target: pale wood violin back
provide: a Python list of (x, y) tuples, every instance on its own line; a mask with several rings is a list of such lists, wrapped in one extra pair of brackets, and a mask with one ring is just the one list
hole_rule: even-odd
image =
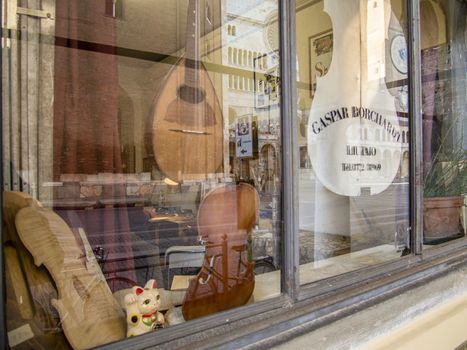
[(18, 212), (25, 207), (37, 207), (41, 204), (26, 193), (21, 192), (5, 191), (3, 195), (4, 242), (6, 295), (6, 325), (8, 333), (22, 327), (23, 331), (30, 328), (32, 337), (16, 345), (10, 344), (13, 349), (21, 350), (38, 349), (69, 348), (69, 344), (58, 326), (60, 322), (58, 314), (51, 304), (51, 299), (57, 298), (57, 291), (52, 278), (44, 266), (36, 267), (33, 258), (21, 241), (16, 230), (15, 219)]
[(16, 216), (16, 225), (19, 236), (24, 245), (32, 255), (37, 266), (44, 265), (54, 280), (58, 291), (58, 298), (52, 300), (52, 304), (59, 313), (62, 327), (69, 342), (74, 349), (86, 349), (124, 338), (126, 333), (125, 321), (123, 311), (114, 298), (106, 282), (101, 273), (88, 263), (85, 252), (68, 225), (55, 213), (49, 209), (37, 207), (27, 207), (20, 210)]

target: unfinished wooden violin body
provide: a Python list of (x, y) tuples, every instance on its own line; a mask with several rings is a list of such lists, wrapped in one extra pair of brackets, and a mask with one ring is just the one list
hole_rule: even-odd
[(75, 349), (87, 349), (124, 338), (126, 330), (124, 313), (113, 296), (100, 269), (90, 248), (84, 250), (66, 223), (52, 210), (39, 207), (27, 207), (20, 210), (16, 217), (16, 225), (19, 236), (24, 245), (32, 255), (36, 266), (44, 265), (54, 280), (58, 293), (58, 299), (53, 299), (52, 304), (57, 310), (59, 314), (62, 328), (71, 346)]

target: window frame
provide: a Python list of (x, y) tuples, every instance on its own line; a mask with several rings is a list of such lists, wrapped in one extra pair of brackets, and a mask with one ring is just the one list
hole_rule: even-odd
[[(410, 133), (409, 152), (410, 158), (409, 177), (410, 199), (410, 242), (411, 254), (395, 261), (332, 277), (326, 280), (300, 286), (298, 273), (299, 259), (298, 226), (298, 173), (299, 157), (296, 100), (296, 41), (295, 22), (296, 0), (278, 0), (280, 42), (281, 110), (283, 187), (282, 194), (282, 242), (281, 295), (276, 297), (174, 326), (157, 332), (104, 345), (101, 349), (126, 349), (130, 346), (136, 349), (160, 345), (177, 347), (188, 346), (195, 348), (221, 346), (236, 338), (235, 347), (254, 344), (270, 346), (286, 340), (305, 331), (310, 331), (388, 298), (467, 263), (467, 240), (457, 240), (422, 251), (423, 223), (422, 139), (420, 34), (420, 0), (406, 0), (408, 28), (409, 76), (409, 121)], [(0, 281), (1, 294), (0, 317), (0, 327), (6, 331), (4, 254), (1, 248), (0, 253), (1, 276)], [(7, 335), (4, 330), (0, 339), (1, 344), (7, 344)], [(3, 126), (0, 124), (0, 140), (3, 150)], [(8, 30), (2, 27), (2, 37), (7, 37)], [(3, 93), (3, 79), (0, 83), (0, 89)], [(3, 209), (3, 196), (0, 196), (0, 203)], [(3, 184), (3, 172), (0, 172), (0, 179)], [(0, 55), (0, 64), (4, 64), (2, 55)], [(4, 10), (0, 6), (0, 18)], [(3, 167), (3, 151), (0, 155)], [(3, 97), (0, 106), (3, 107)]]

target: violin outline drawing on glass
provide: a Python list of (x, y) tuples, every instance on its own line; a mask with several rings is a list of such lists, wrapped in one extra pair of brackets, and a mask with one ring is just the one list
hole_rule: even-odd
[(386, 65), (391, 62), (386, 56), (385, 47), (388, 43), (388, 29), (391, 10), (384, 0), (370, 2), (359, 0), (340, 1), (336, 0), (324, 0), (324, 8), (331, 18), (333, 34), (333, 45), (332, 58), (328, 71), (324, 76), (316, 78), (316, 87), (308, 121), (308, 153), (318, 180), (332, 192), (346, 196), (358, 196), (364, 193), (376, 194), (382, 192), (391, 184), (399, 169), (402, 141), (394, 97), (389, 92), (386, 85)]

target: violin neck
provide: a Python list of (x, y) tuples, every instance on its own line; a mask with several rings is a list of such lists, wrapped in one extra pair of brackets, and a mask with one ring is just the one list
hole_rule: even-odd
[(200, 34), (199, 36), (200, 28), (200, 11), (199, 0), (189, 0), (187, 17), (186, 30), (185, 66), (185, 84), (191, 87), (197, 87), (199, 84), (199, 48)]

